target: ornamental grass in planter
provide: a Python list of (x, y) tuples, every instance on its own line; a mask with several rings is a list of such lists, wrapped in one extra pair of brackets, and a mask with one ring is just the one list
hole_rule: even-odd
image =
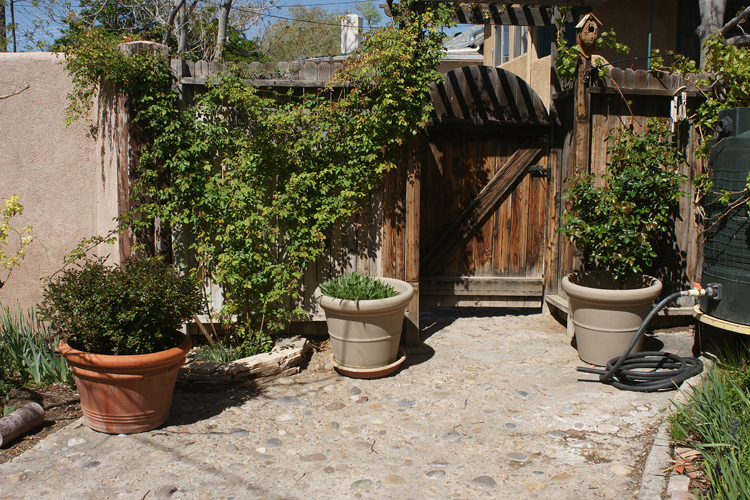
[(159, 258), (150, 258), (131, 262), (121, 267), (108, 265), (100, 259), (86, 259), (80, 264), (64, 270), (46, 285), (40, 313), (62, 336), (60, 351), (73, 370), (86, 423), (94, 430), (109, 433), (130, 433), (146, 431), (157, 427), (166, 421), (178, 370), (191, 346), (189, 338), (178, 330), (187, 319), (192, 317), (201, 307), (200, 283), (193, 274), (182, 274)]
[[(560, 232), (566, 235), (580, 253), (583, 269), (564, 278), (561, 286), (567, 294), (580, 358), (587, 363), (604, 366), (607, 361), (622, 354), (662, 290), (661, 281), (643, 272), (653, 266), (657, 255), (655, 242), (669, 233), (670, 219), (677, 208), (685, 178), (677, 169), (683, 159), (671, 141), (664, 123), (653, 119), (641, 134), (627, 128), (610, 136), (608, 171), (603, 186), (595, 186), (594, 177), (586, 172), (573, 178), (565, 195), (568, 205), (561, 217)], [(633, 352), (641, 349), (638, 344)]]
[(414, 293), (413, 287), (404, 281), (387, 278), (373, 278), (353, 273), (333, 280), (321, 285), (317, 294), (319, 303), (325, 312), (334, 356), (334, 363), (345, 369), (351, 369), (349, 373), (355, 376), (377, 376), (388, 374), (376, 372), (381, 368), (391, 366), (397, 362), (399, 345), (403, 324), (405, 310)]

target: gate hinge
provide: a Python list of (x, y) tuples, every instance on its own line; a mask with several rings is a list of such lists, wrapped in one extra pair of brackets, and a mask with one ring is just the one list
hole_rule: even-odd
[(551, 178), (551, 169), (548, 167), (544, 167), (540, 165), (529, 166), (528, 171), (533, 175), (540, 175), (545, 176), (549, 181)]

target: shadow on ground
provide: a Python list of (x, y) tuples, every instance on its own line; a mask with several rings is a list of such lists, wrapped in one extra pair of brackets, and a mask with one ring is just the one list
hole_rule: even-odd
[(230, 407), (241, 406), (248, 401), (262, 396), (264, 389), (251, 382), (240, 384), (221, 386), (196, 386), (176, 385), (174, 392), (169, 417), (164, 426), (181, 425), (189, 425), (219, 415), (226, 409)]

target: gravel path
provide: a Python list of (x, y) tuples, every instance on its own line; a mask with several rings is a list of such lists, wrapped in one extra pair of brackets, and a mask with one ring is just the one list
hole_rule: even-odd
[[(407, 350), (408, 356), (404, 369), (388, 378), (356, 381), (333, 372), (326, 351), (316, 353), (307, 368), (297, 375), (253, 387), (176, 392), (168, 425), (154, 431), (131, 436), (114, 436), (92, 432), (80, 421), (40, 442), (35, 448), (0, 467), (0, 500), (41, 498), (88, 499), (350, 499), (586, 499), (590, 498), (637, 499), (643, 466), (652, 445), (656, 428), (675, 393), (645, 394), (619, 391), (609, 386), (578, 380), (591, 377), (575, 372), (580, 363), (563, 326), (548, 316), (510, 311), (475, 310), (467, 317), (456, 308), (422, 313), (423, 344)], [(689, 331), (660, 334), (649, 341), (688, 356), (693, 342)]]

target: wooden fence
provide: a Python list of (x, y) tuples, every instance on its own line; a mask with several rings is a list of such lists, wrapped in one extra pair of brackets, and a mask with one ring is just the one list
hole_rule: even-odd
[[(557, 192), (554, 214), (558, 224), (561, 211), (565, 208), (560, 198), (568, 186), (567, 178), (576, 172), (585, 171), (594, 174), (599, 181), (605, 172), (608, 158), (606, 138), (614, 131), (632, 126), (637, 131), (643, 130), (649, 118), (659, 118), (671, 121), (672, 101), (687, 97), (687, 109), (693, 108), (701, 97), (700, 91), (691, 81), (697, 80), (690, 75), (686, 78), (657, 71), (615, 69), (585, 90), (584, 99), (576, 98), (575, 86), (553, 94), (554, 115), (558, 118), (555, 129), (555, 141), (552, 154), (557, 168), (553, 174)], [(701, 257), (697, 227), (694, 222), (694, 213), (692, 181), (697, 173), (703, 171), (702, 159), (696, 158), (696, 148), (701, 143), (695, 129), (687, 120), (677, 120), (675, 126), (678, 146), (686, 155), (686, 163), (679, 168), (687, 179), (685, 186), (687, 193), (680, 202), (679, 213), (674, 225), (674, 243), (662, 243), (656, 274), (665, 284), (664, 295), (686, 288), (694, 281), (699, 281)], [(546, 276), (547, 302), (563, 310), (567, 309), (567, 301), (559, 285), (562, 277), (580, 266), (571, 243), (557, 234), (550, 249), (550, 268)], [(671, 308), (667, 313), (675, 315), (689, 315), (693, 299), (683, 297), (676, 308)]]
[[(698, 89), (687, 80), (664, 73), (613, 69), (610, 74), (577, 93), (576, 87), (554, 91), (549, 125), (540, 122), (529, 128), (528, 117), (545, 111), (523, 112), (535, 108), (538, 96), (519, 79), (494, 68), (476, 67), (449, 76), (445, 86), (435, 89), (436, 110), (444, 109), (443, 124), (453, 125), (453, 132), (427, 130), (421, 139), (403, 147), (399, 168), (387, 176), (383, 189), (370, 195), (361, 212), (344, 227), (333, 231), (327, 241), (327, 257), (310, 266), (304, 275), (301, 305), (308, 313), (307, 321), (293, 325), (293, 332), (310, 334), (326, 332), (313, 296), (317, 285), (333, 276), (354, 270), (367, 275), (396, 277), (411, 282), (418, 292), (407, 313), (407, 343), (418, 342), (420, 287), (428, 305), (482, 305), (539, 307), (544, 301), (567, 312), (567, 301), (559, 286), (562, 277), (580, 265), (569, 242), (555, 232), (563, 206), (561, 199), (571, 173), (585, 169), (601, 179), (607, 164), (606, 138), (612, 130), (632, 126), (639, 131), (650, 117), (669, 119), (673, 98), (685, 95), (690, 107), (701, 97)], [(427, 251), (453, 223), (462, 232), (468, 226), (460, 221), (472, 204), (486, 196), (480, 192), (505, 163), (512, 163), (513, 151), (530, 139), (544, 140), (543, 155), (527, 158), (503, 191), (486, 206), (487, 210), (470, 225), (471, 234), (461, 234), (457, 252), (442, 270), (420, 275), (420, 258), (425, 269), (433, 256)], [(693, 215), (692, 192), (680, 202), (680, 211), (674, 227), (675, 243), (663, 246), (657, 274), (665, 283), (665, 294), (685, 287), (700, 277), (700, 250)], [(270, 89), (289, 88), (301, 93), (324, 87), (341, 63), (332, 61), (301, 64), (276, 63), (244, 65), (254, 85)], [(218, 63), (172, 61), (180, 80), (186, 101), (215, 76), (227, 69)], [(693, 177), (703, 167), (695, 155), (698, 138), (687, 121), (678, 121), (675, 128), (688, 162), (680, 169), (687, 177), (686, 189), (691, 189)], [(432, 214), (454, 205), (457, 212), (439, 224)], [(512, 264), (522, 257), (533, 262), (534, 271)], [(686, 314), (691, 304), (682, 302), (668, 314)], [(495, 253), (508, 256), (508, 262), (494, 261)], [(472, 172), (482, 172), (483, 179), (472, 179)], [(431, 196), (448, 201), (443, 208)], [(527, 172), (531, 166), (543, 177)], [(465, 119), (456, 119), (458, 112), (467, 114)], [(489, 148), (487, 140), (501, 141)], [(502, 123), (515, 113), (519, 118)], [(468, 257), (474, 266), (462, 265)]]

